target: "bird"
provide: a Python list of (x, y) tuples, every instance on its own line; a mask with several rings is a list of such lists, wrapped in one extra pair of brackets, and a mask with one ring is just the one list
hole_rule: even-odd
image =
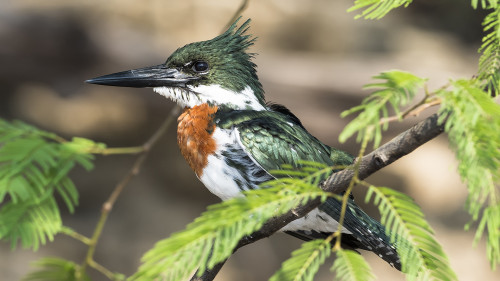
[[(283, 165), (300, 168), (302, 161), (312, 161), (331, 166), (349, 166), (355, 159), (347, 153), (324, 144), (308, 132), (299, 119), (285, 106), (266, 101), (263, 88), (257, 74), (257, 67), (253, 60), (256, 54), (248, 51), (257, 39), (249, 34), (250, 18), (238, 26), (239, 18), (224, 33), (209, 40), (191, 43), (176, 49), (163, 64), (114, 73), (87, 80), (90, 84), (124, 87), (150, 87), (157, 93), (170, 99), (184, 109), (177, 121), (177, 141), (181, 153), (198, 178), (210, 192), (224, 200), (240, 196), (243, 191), (257, 189), (265, 183), (278, 177), (270, 171), (282, 169)], [(396, 246), (391, 240), (382, 225), (357, 206), (350, 194), (342, 228), (341, 246), (350, 249), (371, 251), (400, 271), (401, 265)], [(332, 197), (306, 215), (285, 225), (281, 231), (306, 241), (325, 238), (337, 231), (342, 202)]]

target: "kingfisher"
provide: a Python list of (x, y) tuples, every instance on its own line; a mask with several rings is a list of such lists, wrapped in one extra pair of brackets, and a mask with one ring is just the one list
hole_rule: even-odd
[[(210, 40), (191, 43), (177, 49), (163, 64), (114, 73), (87, 80), (86, 83), (125, 87), (152, 87), (155, 92), (170, 99), (185, 109), (178, 118), (177, 140), (181, 153), (198, 178), (209, 191), (224, 200), (242, 195), (242, 191), (256, 189), (266, 182), (277, 178), (270, 171), (282, 169), (285, 164), (299, 169), (305, 161), (314, 161), (330, 166), (348, 166), (355, 160), (347, 153), (324, 144), (308, 132), (298, 118), (283, 105), (266, 102), (263, 88), (258, 78), (255, 64), (252, 60), (256, 54), (248, 52), (248, 48), (257, 40), (248, 33), (250, 18), (238, 27), (238, 19), (222, 34)], [(379, 222), (369, 216), (355, 204), (351, 195), (342, 229), (342, 247), (372, 251), (395, 268), (401, 270), (401, 264), (396, 248)], [(337, 231), (342, 203), (336, 198), (328, 198), (324, 203), (303, 217), (293, 221), (280, 230), (306, 241), (325, 238)]]

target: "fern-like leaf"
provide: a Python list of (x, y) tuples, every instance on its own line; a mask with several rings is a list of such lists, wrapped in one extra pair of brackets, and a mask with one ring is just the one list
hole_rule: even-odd
[(187, 227), (184, 231), (174, 234), (169, 238), (158, 242), (155, 247), (146, 253), (143, 258), (143, 264), (137, 273), (132, 276), (130, 280), (183, 280), (198, 267), (198, 272), (202, 272), (207, 268), (211, 268), (231, 255), (233, 250), (240, 239), (260, 229), (265, 222), (272, 217), (283, 214), (296, 207), (307, 202), (312, 199), (320, 197), (326, 201), (327, 194), (316, 186), (299, 179), (286, 178), (267, 183), (271, 188), (253, 190), (245, 192), (245, 197), (231, 199), (209, 207), (208, 210)]
[(270, 281), (312, 281), (319, 268), (330, 255), (332, 251), (331, 248), (330, 240), (312, 240), (302, 244), (302, 247), (292, 253), (292, 257), (285, 261), (282, 265), (281, 269), (274, 274), (270, 279)]
[(45, 197), (39, 200), (25, 201), (16, 204), (12, 202), (8, 202), (0, 210), (0, 238), (8, 238), (11, 242), (13, 249), (19, 239), (23, 247), (37, 250), (40, 244), (45, 244), (47, 240), (52, 241), (54, 237), (59, 231), (62, 225), (58, 207), (53, 197), (45, 195)]
[(396, 114), (400, 115), (400, 107), (409, 103), (414, 96), (417, 90), (423, 85), (426, 80), (407, 72), (395, 70), (384, 72), (373, 78), (384, 80), (383, 82), (369, 84), (364, 87), (366, 89), (377, 89), (371, 95), (363, 100), (362, 104), (341, 113), (341, 118), (360, 111), (359, 115), (346, 126), (339, 137), (340, 142), (345, 142), (353, 134), (358, 133), (357, 142), (361, 141), (370, 129), (375, 128), (375, 132), (371, 135), (374, 141), (374, 147), (378, 147), (380, 143), (383, 129), (387, 129), (387, 122), (382, 129), (380, 119), (388, 116), (388, 111), (387, 106), (390, 104)]
[(103, 146), (92, 141), (79, 138), (75, 138), (71, 141), (66, 141), (53, 134), (18, 121), (10, 122), (0, 119), (0, 203), (4, 203), (0, 208), (0, 239), (10, 240), (14, 247), (19, 240), (24, 247), (32, 247), (36, 250), (39, 245), (51, 240), (58, 231), (61, 225), (61, 220), (58, 207), (55, 201), (55, 193), (60, 196), (71, 213), (78, 202), (78, 191), (67, 174), (77, 163), (87, 169), (91, 169), (93, 156), (87, 152), (96, 146)]
[(500, 2), (497, 0), (472, 0), (471, 3), (472, 7), (476, 10), (480, 1), (480, 5), (483, 9), (494, 8), (495, 8), (500, 5)]
[(387, 233), (395, 244), (402, 263), (402, 270), (406, 273), (410, 280), (457, 280), (456, 275), (450, 267), (447, 257), (439, 243), (435, 239), (431, 228), (425, 219), (423, 214), (420, 209), (411, 198), (404, 194), (388, 188), (369, 186), (366, 198), (367, 203), (373, 197), (374, 204), (377, 206), (381, 214), (381, 222), (386, 228)]
[(375, 19), (379, 19), (383, 17), (392, 10), (402, 6), (406, 7), (411, 4), (412, 0), (355, 0), (354, 5), (346, 11), (351, 12), (356, 10), (365, 9), (361, 13), (355, 16), (355, 18)]
[(463, 181), (467, 183), (468, 190), (467, 208), (474, 221), (480, 219), (480, 225), (476, 237), (480, 238), (486, 225), (488, 232), (487, 246), (488, 256), (493, 268), (500, 262), (500, 212), (498, 212), (500, 203), (500, 193), (498, 186), (500, 179), (500, 106), (483, 91), (475, 81), (464, 80), (452, 81), (453, 89), (437, 93), (443, 100), (440, 112), (442, 117), (447, 117), (445, 128), (451, 145), (454, 149), (459, 164), (458, 171)]
[(77, 275), (82, 273), (78, 270), (79, 266), (72, 262), (63, 259), (47, 257), (37, 261), (33, 265), (39, 269), (30, 273), (21, 280), (26, 281), (90, 281), (90, 279), (84, 272), (82, 277)]
[(334, 263), (331, 269), (332, 272), (335, 272), (337, 279), (341, 281), (367, 281), (375, 279), (370, 267), (363, 257), (359, 254), (353, 251), (349, 250), (340, 249), (336, 251), (336, 258)]
[(483, 37), (483, 43), (479, 50), (481, 54), (479, 61), (478, 79), (483, 82), (483, 87), (487, 89), (492, 96), (497, 96), (500, 92), (500, 5), (499, 5), (487, 15), (482, 23), (484, 31), (487, 35)]

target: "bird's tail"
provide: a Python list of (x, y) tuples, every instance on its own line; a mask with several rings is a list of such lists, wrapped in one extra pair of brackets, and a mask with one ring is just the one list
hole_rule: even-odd
[[(390, 242), (390, 238), (386, 233), (384, 227), (376, 220), (370, 217), (350, 200), (349, 200), (344, 219), (343, 227), (353, 234), (342, 235), (342, 245), (347, 247), (356, 249), (357, 248), (374, 252), (376, 254), (381, 258), (397, 269), (401, 271), (401, 264), (399, 256), (397, 252), (397, 246)], [(318, 208), (328, 214), (338, 222), (341, 210), (341, 202), (334, 198), (330, 198)]]

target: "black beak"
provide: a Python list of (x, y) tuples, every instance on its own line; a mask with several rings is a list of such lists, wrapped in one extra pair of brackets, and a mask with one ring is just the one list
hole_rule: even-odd
[(84, 81), (87, 83), (112, 86), (129, 87), (160, 87), (164, 86), (175, 87), (183, 87), (190, 81), (199, 79), (201, 77), (192, 76), (185, 74), (174, 68), (168, 68), (162, 65), (148, 67), (125, 71), (112, 74), (106, 75)]

